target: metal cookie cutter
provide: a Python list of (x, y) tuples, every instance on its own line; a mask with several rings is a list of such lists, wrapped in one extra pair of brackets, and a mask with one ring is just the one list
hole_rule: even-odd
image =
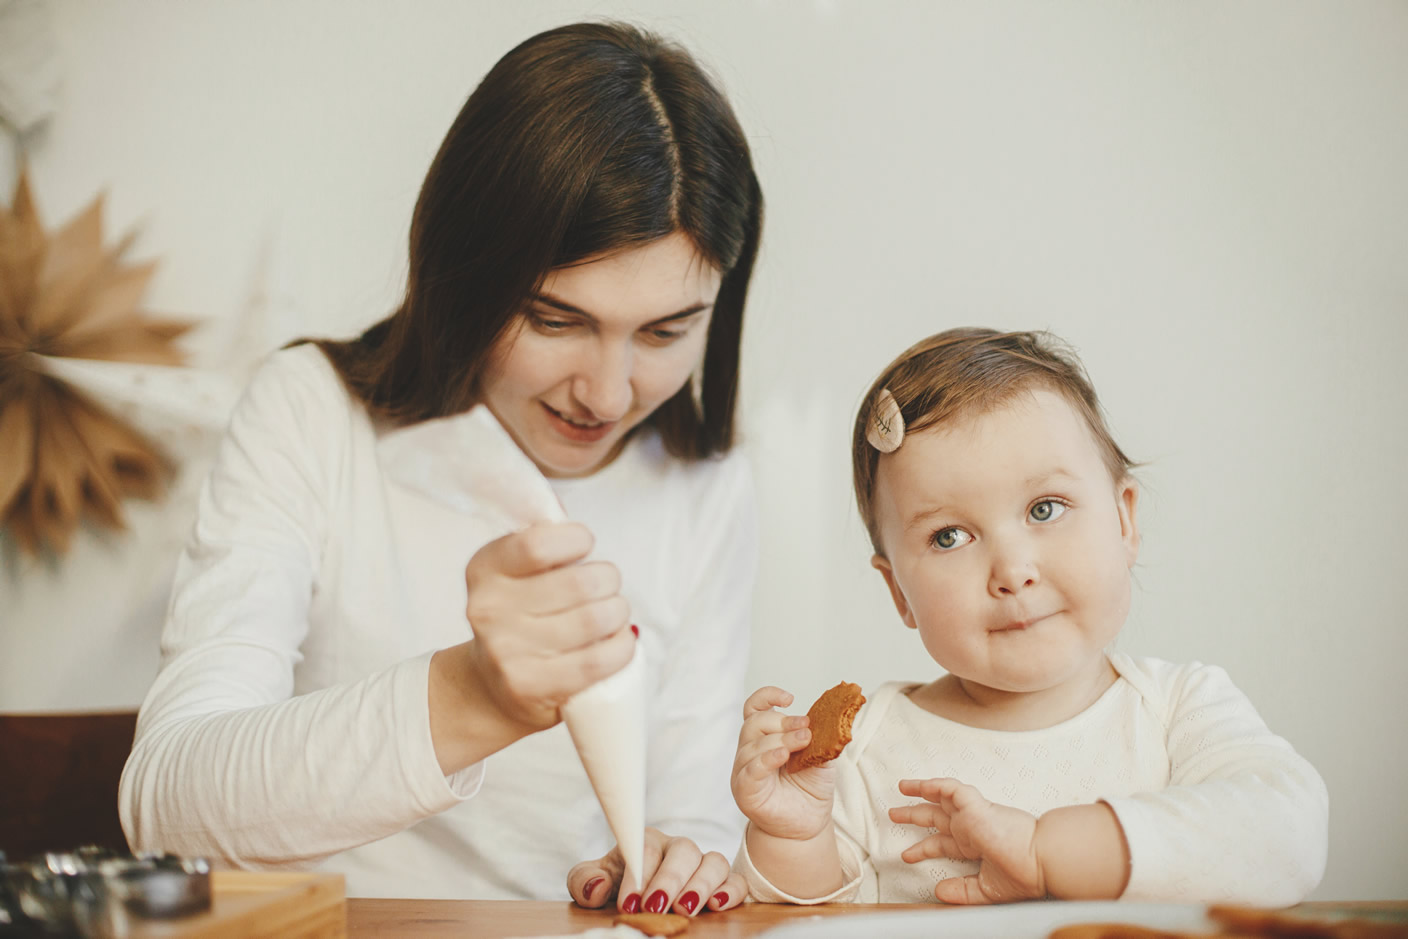
[(96, 848), (81, 848), (74, 852), (50, 853), (28, 863), (4, 865), (4, 881), (18, 904), (20, 914), (48, 934), (76, 936), (86, 939), (120, 939), (131, 931), (134, 920), (175, 918), (206, 910), (211, 906), (210, 866), (204, 858), (183, 858), (172, 855), (127, 855)]

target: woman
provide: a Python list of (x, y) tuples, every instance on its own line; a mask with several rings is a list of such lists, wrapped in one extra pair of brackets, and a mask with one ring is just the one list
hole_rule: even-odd
[[(203, 493), (194, 533), (180, 561), (163, 642), (163, 667), (146, 700), (120, 792), (122, 821), (134, 849), (203, 854), (240, 866), (320, 865), (346, 874), (351, 895), (556, 898), (574, 860), (567, 888), (581, 905), (695, 912), (737, 905), (744, 890), (720, 851), (733, 851), (742, 828), (727, 790), (757, 545), (751, 487), (742, 456), (732, 451), (741, 317), (760, 232), (762, 200), (744, 137), (727, 102), (686, 52), (629, 26), (587, 23), (541, 33), (504, 56), (467, 101), (430, 168), (412, 218), (408, 287), (400, 309), (353, 341), (294, 345), (271, 356), (245, 394)], [(574, 521), (510, 532), (490, 512), (454, 513), (403, 484), (384, 444), (413, 426), (449, 435), (465, 410), (482, 401), (544, 474)], [(639, 642), (650, 672), (646, 886), (622, 882), (622, 864), (560, 719), (562, 701), (627, 664)]]

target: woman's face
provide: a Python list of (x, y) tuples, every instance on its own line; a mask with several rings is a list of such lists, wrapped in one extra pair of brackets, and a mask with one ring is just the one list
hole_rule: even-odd
[(679, 232), (645, 245), (549, 273), (541, 289), (494, 348), (481, 385), (483, 401), (545, 475), (552, 477), (586, 476), (597, 471), (616, 457), (628, 432), (684, 386), (703, 357), (713, 307), (722, 274), (700, 258), (692, 242)]

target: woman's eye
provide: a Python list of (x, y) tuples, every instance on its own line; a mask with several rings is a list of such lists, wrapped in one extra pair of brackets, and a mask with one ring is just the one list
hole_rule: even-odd
[(571, 321), (536, 315), (532, 315), (530, 319), (534, 327), (544, 332), (559, 332), (570, 328), (574, 325)]
[(1053, 500), (1043, 500), (1033, 505), (1029, 511), (1029, 517), (1036, 522), (1047, 522), (1060, 517), (1067, 509), (1066, 504)]
[(959, 528), (949, 527), (937, 530), (931, 538), (932, 544), (941, 550), (947, 551), (961, 546), (973, 540), (971, 534)]
[(651, 341), (662, 345), (671, 343), (683, 337), (688, 331), (687, 329), (656, 327), (651, 327), (646, 330), (646, 335)]

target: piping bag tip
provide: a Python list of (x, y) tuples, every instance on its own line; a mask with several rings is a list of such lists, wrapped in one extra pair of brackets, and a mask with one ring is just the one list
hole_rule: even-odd
[(633, 878), (638, 890), (643, 888), (645, 765), (646, 734), (645, 717), (645, 662), (639, 642), (631, 660), (622, 670), (570, 698), (562, 708), (564, 721), (621, 852), (628, 876)]

